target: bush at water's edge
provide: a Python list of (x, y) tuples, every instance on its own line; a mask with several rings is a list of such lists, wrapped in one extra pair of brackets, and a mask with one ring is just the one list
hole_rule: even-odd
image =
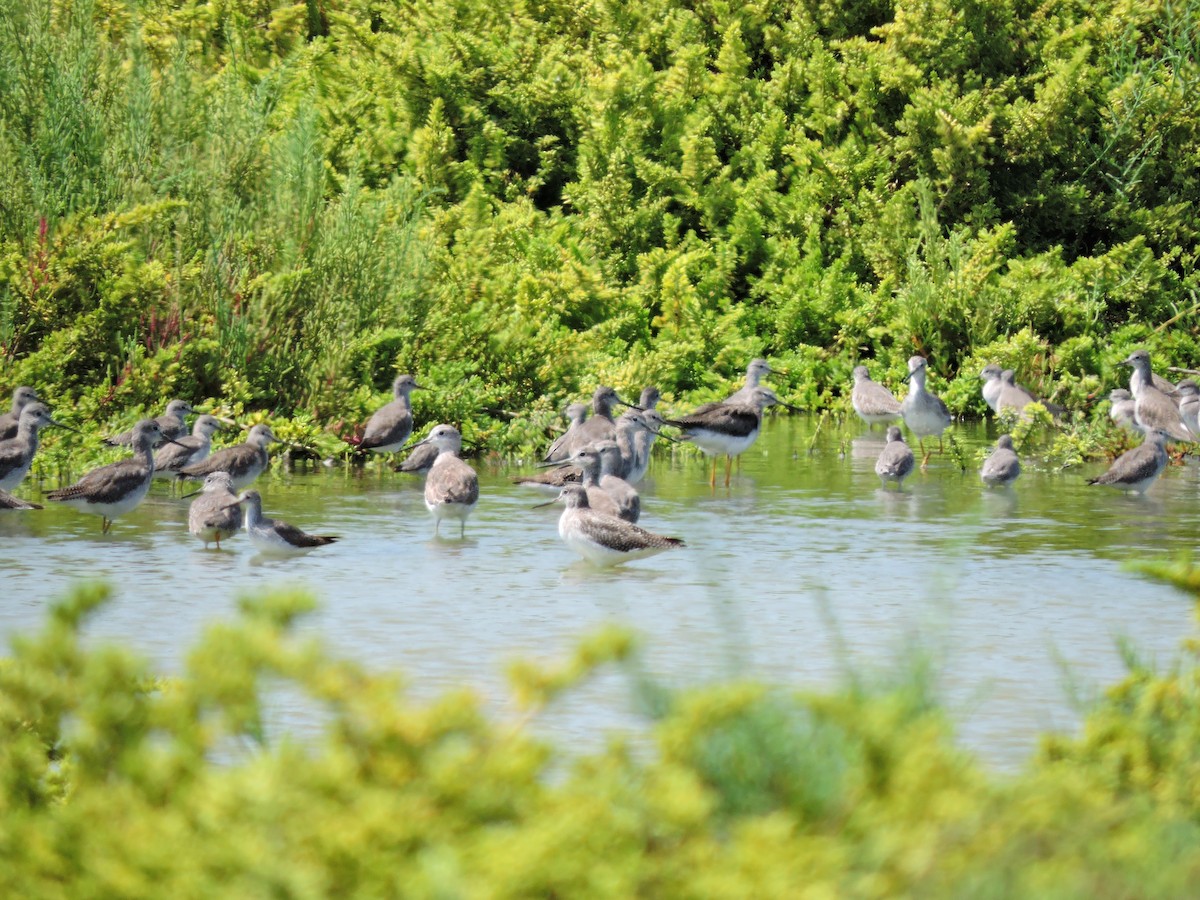
[[(42, 634), (19, 639), (0, 670), (0, 891), (14, 897), (110, 896), (729, 897), (1061, 896), (1066, 897), (1189, 896), (1200, 874), (1200, 672), (1195, 666), (1162, 676), (1136, 670), (1091, 712), (1080, 739), (1054, 738), (1017, 776), (995, 777), (954, 745), (942, 714), (916, 674), (879, 690), (860, 687), (818, 697), (738, 683), (657, 697), (652, 752), (634, 751), (615, 738), (601, 753), (568, 753), (532, 738), (524, 724), (546, 703), (606, 663), (622, 664), (633, 650), (628, 634), (607, 630), (580, 644), (571, 659), (556, 667), (516, 666), (511, 677), (520, 719), (495, 722), (470, 692), (453, 692), (426, 706), (409, 702), (395, 676), (369, 674), (291, 633), (290, 623), (313, 604), (303, 595), (276, 593), (243, 605), (239, 620), (210, 627), (175, 678), (161, 680), (125, 651), (83, 646), (79, 628), (107, 591), (89, 586), (54, 607)], [(322, 713), (322, 734), (299, 743), (264, 726), (264, 697), (283, 684), (304, 692)]]

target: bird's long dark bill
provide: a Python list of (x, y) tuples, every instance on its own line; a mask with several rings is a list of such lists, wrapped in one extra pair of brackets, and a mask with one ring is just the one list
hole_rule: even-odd
[(49, 419), (52, 426), (59, 427), (77, 434), (82, 434), (81, 431), (73, 427), (57, 421), (53, 419)]
[(530, 508), (532, 509), (538, 509), (547, 507), (555, 504), (558, 500), (557, 496), (556, 498), (542, 503), (536, 504)]

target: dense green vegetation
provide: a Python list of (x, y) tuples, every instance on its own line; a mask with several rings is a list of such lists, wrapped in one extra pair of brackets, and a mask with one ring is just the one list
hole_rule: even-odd
[[(1183, 669), (1158, 675), (1138, 666), (1093, 709), (1079, 738), (1049, 738), (1021, 773), (997, 777), (956, 746), (920, 668), (887, 684), (861, 680), (832, 695), (806, 696), (745, 683), (675, 693), (646, 683), (629, 634), (601, 631), (562, 663), (513, 666), (513, 720), (489, 718), (479, 697), (458, 691), (423, 706), (405, 698), (399, 678), (336, 660), (290, 627), (312, 599), (275, 593), (244, 604), (240, 621), (211, 625), (176, 677), (162, 679), (129, 653), (80, 637), (88, 616), (106, 599), (102, 588), (82, 588), (54, 607), (43, 634), (18, 639), (0, 666), (0, 891), (10, 897), (737, 897), (1190, 897), (1200, 876), (1200, 672), (1193, 654)], [(599, 666), (623, 664), (654, 713), (648, 745), (613, 737), (603, 750), (555, 748), (531, 735), (530, 719)], [(302, 741), (271, 728), (272, 699), (305, 695), (323, 724)], [(1200, 577), (1185, 565), (1167, 574), (1196, 590)]]
[[(395, 371), (411, 371), (441, 391), (414, 395), (419, 417), (470, 423), (469, 434), (502, 449), (538, 438), (560, 400), (588, 394), (598, 379), (632, 392), (653, 381), (672, 399), (702, 400), (722, 391), (752, 355), (767, 354), (789, 373), (781, 384), (790, 399), (812, 408), (840, 404), (852, 365), (863, 359), (894, 386), (909, 354), (929, 354), (936, 386), (956, 411), (981, 412), (976, 373), (989, 360), (1016, 367), (1021, 380), (1076, 407), (1119, 380), (1111, 365), (1137, 343), (1150, 345), (1160, 366), (1199, 361), (1197, 256), (1200, 251), (1200, 15), (1187, 0), (828, 2), (535, 2), (322, 0), (0, 0), (0, 389), (27, 382), (94, 423), (115, 420), (174, 396), (290, 419), (284, 435), (331, 445), (382, 398)], [(531, 408), (546, 414), (515, 428), (508, 415)]]

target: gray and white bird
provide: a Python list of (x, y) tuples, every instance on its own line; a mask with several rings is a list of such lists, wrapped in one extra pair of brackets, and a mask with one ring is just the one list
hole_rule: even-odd
[(1133, 369), (1129, 388), (1135, 399), (1135, 419), (1143, 431), (1162, 430), (1170, 440), (1185, 442), (1195, 441), (1197, 437), (1183, 424), (1177, 404), (1153, 383), (1150, 356), (1146, 350), (1139, 349), (1117, 364)]
[[(163, 440), (176, 440), (188, 435), (186, 416), (194, 411), (188, 402), (176, 399), (169, 402), (164, 413), (155, 419), (160, 428), (161, 435)], [(104, 443), (112, 446), (132, 446), (135, 428), (105, 439)]]
[(580, 449), (601, 440), (612, 440), (615, 435), (615, 421), (612, 414), (613, 408), (617, 405), (629, 406), (612, 387), (601, 386), (594, 392), (592, 400), (592, 415), (573, 427), (550, 447), (543, 459), (547, 462), (558, 462), (567, 459)]
[(386, 453), (399, 451), (407, 442), (412, 432), (413, 422), (410, 393), (416, 389), (424, 389), (411, 374), (401, 374), (393, 382), (393, 400), (377, 410), (371, 417), (357, 446), (359, 450)]
[(754, 400), (754, 390), (758, 387), (763, 379), (774, 372), (767, 360), (760, 358), (752, 359), (747, 367), (744, 386), (727, 397), (723, 402), (727, 404), (752, 404)]
[(10, 491), (17, 487), (28, 473), (39, 446), (39, 433), (42, 428), (52, 426), (65, 427), (53, 419), (48, 408), (39, 401), (24, 406), (21, 412), (16, 435), (12, 438), (0, 442), (0, 491)]
[(889, 482), (895, 482), (897, 489), (902, 489), (903, 482), (912, 472), (915, 464), (913, 452), (904, 440), (900, 427), (890, 425), (887, 430), (887, 441), (875, 464), (875, 471), (883, 487), (887, 487)]
[(558, 462), (571, 455), (574, 451), (564, 452), (564, 447), (573, 447), (575, 443), (576, 432), (587, 418), (589, 407), (582, 403), (572, 403), (566, 407), (564, 414), (568, 421), (568, 426), (565, 432), (553, 441), (543, 457), (544, 462)]
[(1176, 386), (1165, 378), (1153, 372), (1148, 351), (1144, 349), (1137, 349), (1125, 360), (1117, 364), (1132, 367), (1130, 382), (1130, 390), (1135, 400), (1139, 398), (1143, 385), (1149, 384), (1170, 398), (1174, 397)]
[(9, 440), (16, 436), (21, 410), (30, 403), (39, 402), (40, 398), (33, 387), (19, 386), (13, 392), (10, 411), (0, 416), (0, 441)]
[(1109, 395), (1110, 407), (1109, 415), (1111, 420), (1119, 426), (1136, 432), (1141, 430), (1136, 420), (1135, 411), (1136, 403), (1129, 390), (1122, 388), (1118, 388), (1110, 391)]
[(234, 491), (240, 490), (254, 482), (269, 466), (269, 456), (266, 447), (277, 440), (269, 425), (260, 423), (251, 428), (245, 442), (218, 450), (200, 462), (183, 467), (179, 472), (180, 478), (203, 479), (212, 472), (225, 471), (231, 476)]
[(923, 455), (922, 467), (926, 466), (930, 454), (925, 451), (923, 442), (926, 437), (938, 436), (941, 449), (943, 431), (951, 424), (952, 418), (944, 402), (926, 389), (927, 362), (922, 356), (912, 356), (908, 361), (908, 375), (903, 379), (909, 383), (909, 391), (901, 405), (901, 413), (906, 425), (918, 438), (920, 448)]
[(216, 471), (206, 476), (203, 486), (184, 497), (197, 497), (189, 507), (189, 532), (204, 543), (206, 550), (210, 542), (215, 542), (217, 550), (221, 550), (221, 541), (235, 535), (242, 527), (243, 517), (231, 476), (226, 471)]
[(1009, 486), (1020, 476), (1021, 466), (1010, 435), (1005, 434), (999, 437), (994, 450), (985, 460), (981, 468), (980, 476), (982, 481), (989, 486)]
[(435, 461), (439, 451), (436, 447), (430, 444), (419, 443), (413, 447), (409, 454), (398, 466), (394, 467), (394, 471), (415, 475), (424, 478)]
[(729, 486), (733, 459), (751, 446), (759, 436), (764, 408), (771, 405), (782, 405), (795, 409), (781, 400), (768, 388), (758, 386), (753, 389), (750, 403), (734, 403), (722, 402), (705, 404), (691, 413), (675, 418), (664, 419), (666, 424), (680, 428), (683, 433), (679, 439), (692, 442), (706, 454), (714, 457), (710, 478), (710, 486), (715, 486), (717, 461), (719, 455), (726, 455), (725, 487)]
[(465, 534), (465, 523), (476, 504), (479, 496), (478, 476), (474, 469), (460, 458), (462, 439), (459, 430), (449, 424), (439, 424), (434, 426), (423, 442), (436, 446), (439, 452), (426, 477), (424, 496), (425, 504), (435, 519), (435, 537), (439, 532), (441, 520), (445, 518), (458, 519), (460, 523), (460, 537)]
[(979, 374), (983, 382), (981, 389), (982, 396), (988, 406), (994, 413), (998, 411), (997, 403), (1002, 387), (1001, 376), (1003, 371), (999, 365), (992, 363), (984, 367)]
[(1025, 416), (1025, 408), (1030, 404), (1038, 401), (1030, 391), (1016, 383), (1014, 370), (1007, 369), (1002, 371), (1000, 378), (1000, 390), (997, 397), (996, 410), (998, 414), (1010, 410), (1021, 416)]
[(624, 469), (621, 451), (614, 441), (603, 441), (594, 446), (599, 455), (600, 468), (598, 486), (613, 499), (616, 505), (618, 517), (626, 521), (636, 523), (640, 517), (641, 503), (639, 492), (620, 474)]
[(660, 430), (665, 423), (664, 417), (655, 409), (646, 409), (638, 415), (644, 425), (634, 433), (634, 460), (625, 478), (632, 484), (638, 484), (644, 479), (650, 465), (653, 442), (660, 436), (668, 440), (673, 440), (662, 434)]
[(1119, 456), (1104, 474), (1088, 481), (1089, 485), (1099, 484), (1138, 494), (1144, 493), (1160, 475), (1168, 463), (1168, 456), (1165, 446), (1168, 435), (1160, 429), (1152, 429), (1147, 434), (1143, 443)]
[(244, 527), (251, 543), (259, 553), (265, 556), (287, 557), (303, 554), (322, 546), (326, 546), (339, 540), (339, 536), (310, 534), (284, 521), (267, 517), (262, 514), (262, 498), (258, 491), (250, 490), (242, 493), (228, 506), (232, 508), (241, 506)]
[(901, 404), (887, 388), (871, 379), (868, 368), (864, 365), (854, 367), (853, 373), (854, 383), (851, 394), (852, 407), (858, 416), (869, 425), (880, 424), (888, 424), (901, 418)]
[(193, 426), (192, 434), (178, 439), (173, 443), (167, 443), (155, 453), (155, 479), (176, 479), (180, 471), (186, 467), (202, 461), (210, 454), (213, 435), (221, 428), (221, 422), (211, 415), (200, 415)]
[(135, 508), (148, 492), (154, 474), (154, 448), (163, 437), (161, 425), (155, 419), (145, 419), (137, 423), (132, 430), (132, 442), (133, 456), (88, 472), (74, 484), (65, 488), (49, 492), (46, 498), (64, 504), (78, 511), (102, 516), (102, 533), (108, 533), (114, 520)]
[(1200, 386), (1190, 377), (1179, 382), (1176, 386), (1176, 397), (1181, 419), (1188, 430), (1194, 435), (1200, 435)]
[(656, 534), (618, 517), (595, 511), (589, 507), (588, 492), (580, 485), (567, 485), (556, 499), (566, 506), (559, 520), (558, 533), (566, 546), (587, 561), (599, 565), (613, 565), (644, 558), (684, 545), (683, 540)]

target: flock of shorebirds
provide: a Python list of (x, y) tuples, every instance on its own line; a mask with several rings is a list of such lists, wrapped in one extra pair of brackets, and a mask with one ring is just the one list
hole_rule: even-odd
[[(684, 544), (680, 539), (653, 533), (637, 525), (642, 506), (636, 486), (649, 468), (651, 447), (657, 437), (691, 442), (713, 458), (709, 482), (715, 488), (718, 458), (726, 457), (725, 484), (728, 488), (733, 459), (753, 445), (761, 428), (765, 408), (776, 404), (795, 410), (760, 382), (773, 371), (763, 358), (749, 363), (744, 386), (723, 401), (706, 404), (688, 414), (666, 419), (658, 410), (659, 390), (646, 387), (636, 405), (624, 402), (611, 386), (596, 389), (589, 407), (573, 403), (567, 410), (570, 426), (547, 450), (539, 466), (547, 470), (515, 481), (554, 490), (564, 507), (557, 528), (567, 547), (592, 563), (609, 564), (647, 557)], [(155, 479), (203, 481), (189, 509), (189, 532), (209, 547), (244, 529), (258, 552), (274, 556), (302, 553), (338, 540), (335, 536), (309, 534), (291, 524), (263, 516), (261, 494), (248, 488), (269, 465), (268, 446), (277, 440), (268, 424), (253, 425), (244, 442), (213, 451), (212, 440), (222, 423), (212, 415), (199, 414), (189, 434), (185, 418), (195, 411), (186, 401), (172, 400), (161, 417), (139, 421), (131, 430), (105, 441), (132, 449), (133, 456), (89, 471), (73, 485), (46, 493), (47, 499), (102, 518), (103, 532), (142, 501)], [(1089, 482), (1142, 493), (1156, 480), (1167, 464), (1166, 441), (1193, 442), (1199, 434), (1200, 390), (1190, 379), (1175, 385), (1153, 373), (1148, 352), (1138, 349), (1120, 364), (1132, 368), (1129, 390), (1117, 389), (1110, 394), (1112, 420), (1146, 435), (1143, 443), (1117, 458), (1105, 473)], [(413, 428), (411, 392), (422, 387), (408, 374), (395, 378), (392, 400), (372, 415), (356, 445), (359, 450), (385, 453), (412, 450), (397, 470), (425, 476), (424, 500), (434, 519), (436, 536), (444, 519), (459, 520), (460, 536), (479, 497), (478, 474), (461, 458), (462, 436), (452, 424), (435, 424), (425, 438), (409, 446)], [(908, 360), (908, 392), (902, 401), (871, 378), (865, 365), (855, 368), (851, 404), (863, 422), (890, 426), (874, 469), (884, 487), (901, 486), (916, 466), (915, 455), (894, 423), (901, 420), (918, 441), (926, 465), (925, 439), (940, 438), (953, 420), (944, 402), (927, 388), (927, 360), (917, 355)], [(36, 509), (40, 506), (10, 494), (30, 471), (43, 427), (62, 426), (32, 388), (18, 387), (9, 413), (0, 417), (0, 509)], [(995, 412), (1022, 412), (1038, 398), (995, 365), (982, 371), (984, 399)], [(979, 473), (986, 485), (1009, 486), (1022, 470), (1010, 435), (1002, 435)], [(676, 438), (663, 433), (664, 425), (679, 429)], [(1062, 408), (1042, 403), (1054, 415)], [(616, 406), (629, 408), (615, 417)]]

